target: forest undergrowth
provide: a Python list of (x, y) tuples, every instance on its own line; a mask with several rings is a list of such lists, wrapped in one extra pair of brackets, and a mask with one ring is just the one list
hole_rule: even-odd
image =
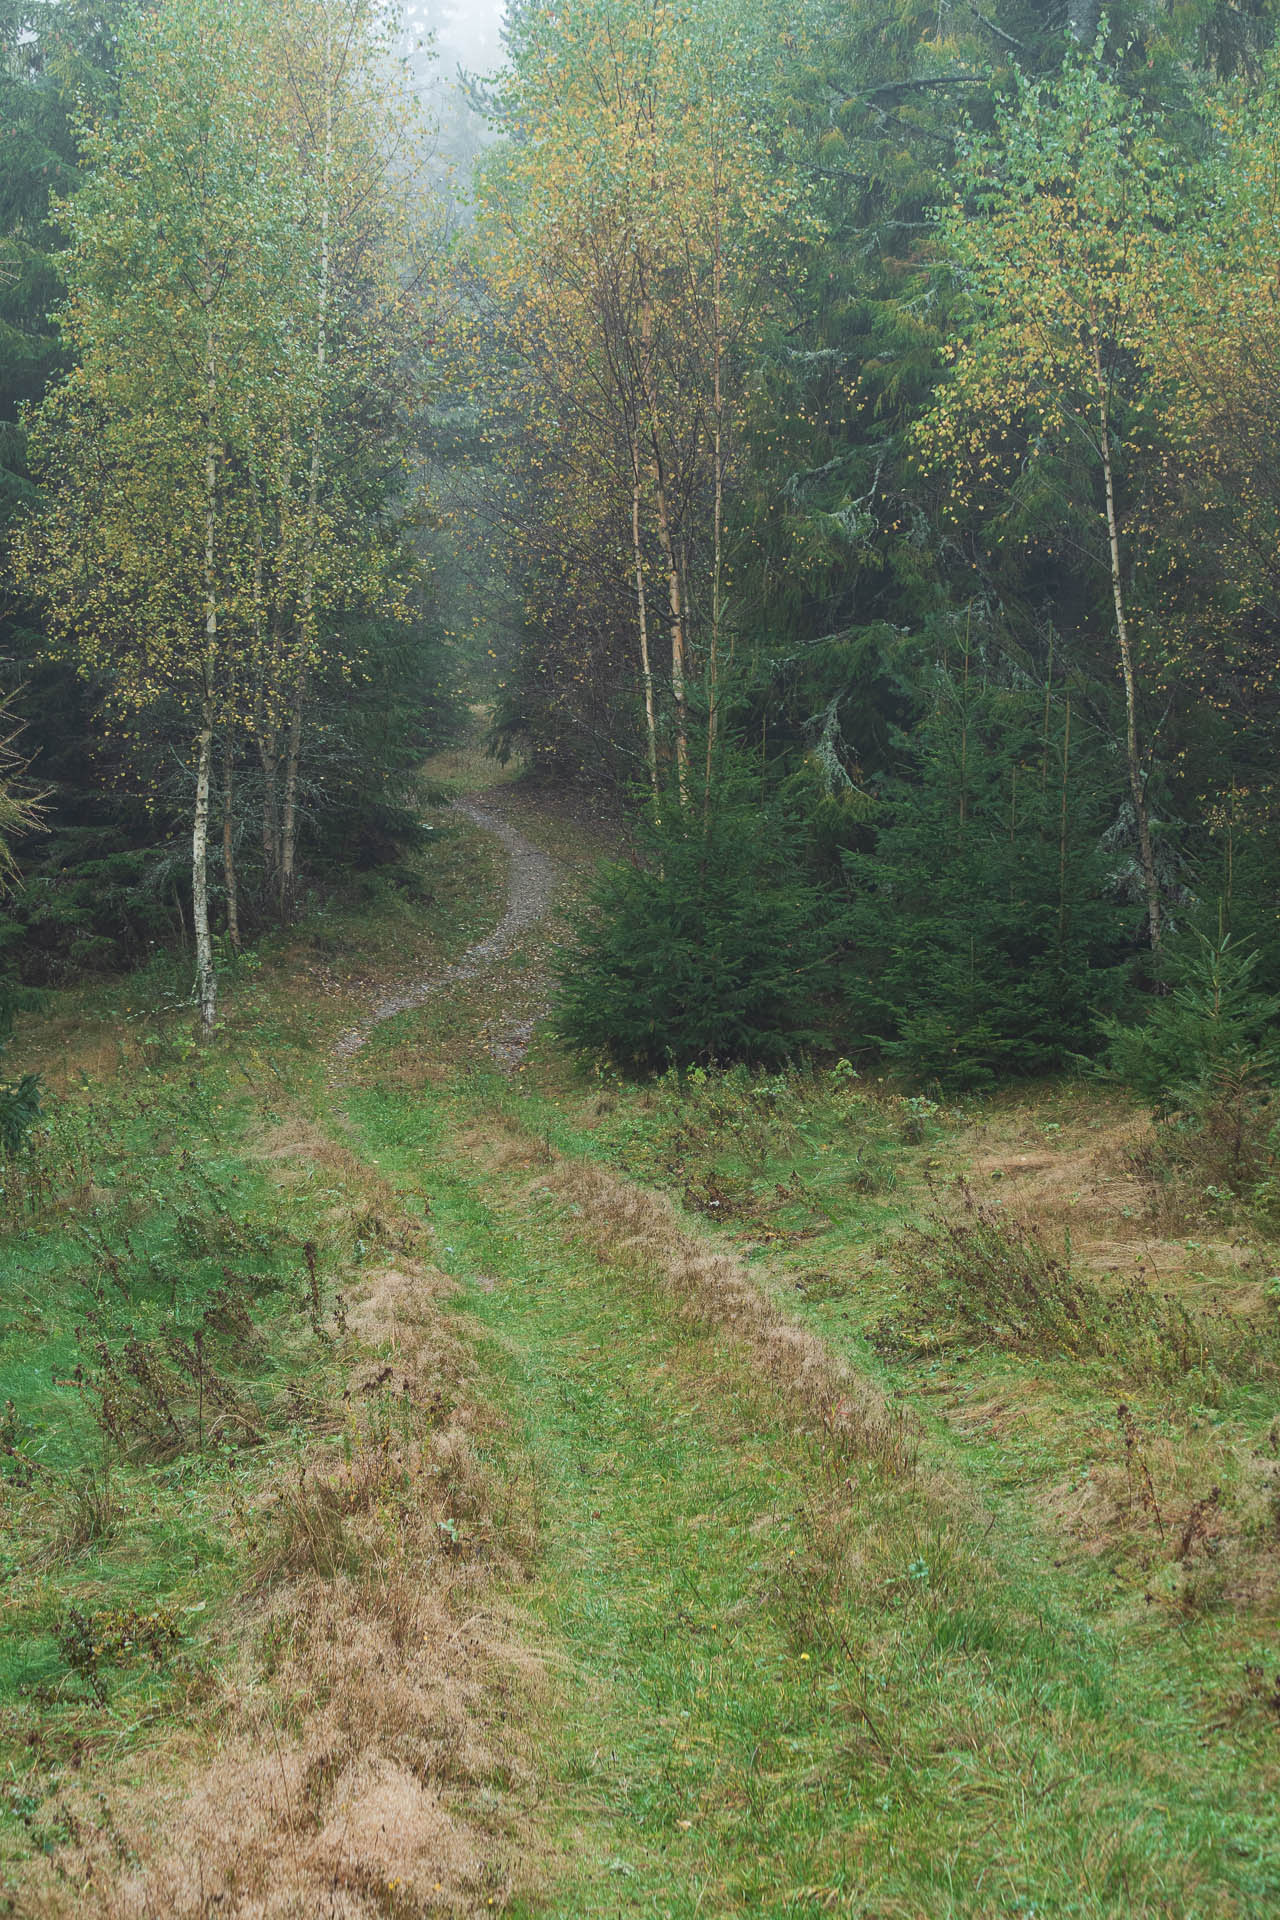
[[(698, 1073), (637, 1085), (575, 1068), (539, 1032), (521, 1060), (509, 1040), (538, 1016), (550, 927), (532, 928), (488, 970), (382, 1023), (349, 1063), (331, 1055), (355, 1008), (387, 984), (448, 963), (500, 918), (504, 880), (492, 841), (437, 810), (416, 901), (399, 892), (300, 928), (232, 982), (220, 1036), (197, 1052), (127, 984), (43, 1018), (48, 1123), (5, 1179), (4, 1477), (3, 1867), (10, 1911), (122, 1914), (925, 1915), (1259, 1915), (1278, 1899), (1280, 1319), (1268, 1232), (1185, 1165), (1167, 1166), (1145, 1113), (1113, 1094), (1066, 1083), (944, 1107), (838, 1065), (773, 1074)], [(575, 880), (602, 837), (582, 816), (515, 783), (488, 800)]]

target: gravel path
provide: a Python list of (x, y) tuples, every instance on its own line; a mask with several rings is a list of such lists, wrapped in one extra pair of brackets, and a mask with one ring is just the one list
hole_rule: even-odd
[(468, 796), (454, 802), (455, 809), (498, 840), (509, 854), (506, 908), (497, 926), (481, 941), (469, 948), (458, 962), (415, 983), (407, 984), (377, 1000), (361, 1021), (341, 1035), (334, 1049), (339, 1057), (352, 1057), (362, 1048), (380, 1023), (401, 1013), (415, 1009), (440, 990), (456, 983), (471, 980), (505, 958), (526, 930), (545, 917), (552, 902), (558, 877), (555, 863), (505, 821)]

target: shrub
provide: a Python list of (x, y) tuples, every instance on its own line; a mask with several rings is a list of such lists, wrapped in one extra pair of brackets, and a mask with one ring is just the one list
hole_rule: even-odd
[[(41, 1085), (37, 1076), (27, 1073), (15, 1083), (0, 1084), (0, 1154), (11, 1157), (20, 1151), (41, 1113)], [(33, 996), (0, 981), (0, 1058), (12, 1031), (14, 1015), (20, 1006), (30, 1004)]]
[(800, 875), (799, 832), (782, 807), (753, 804), (731, 780), (704, 818), (701, 807), (670, 805), (659, 822), (648, 816), (640, 825), (636, 858), (602, 866), (573, 943), (558, 955), (555, 1015), (560, 1035), (579, 1051), (608, 1057), (625, 1070), (651, 1071), (697, 1064), (781, 1064), (820, 1039), (830, 964), (817, 891)]
[(27, 1074), (14, 1084), (0, 1086), (0, 1150), (10, 1156), (18, 1153), (41, 1114), (40, 1082), (36, 1075)]
[(68, 1668), (80, 1678), (100, 1705), (106, 1705), (108, 1693), (103, 1666), (121, 1668), (147, 1661), (155, 1669), (165, 1663), (184, 1636), (174, 1607), (161, 1605), (149, 1609), (128, 1605), (96, 1612), (84, 1612), (73, 1605), (68, 1607), (55, 1626), (54, 1635), (60, 1655)]
[(1121, 1081), (1152, 1104), (1157, 1119), (1153, 1144), (1141, 1157), (1140, 1172), (1161, 1193), (1162, 1210), (1189, 1217), (1207, 1211), (1221, 1218), (1236, 1203), (1274, 1214), (1280, 1180), (1280, 1105), (1277, 1098), (1280, 1058), (1268, 1036), (1280, 1007), (1280, 998), (1255, 991), (1253, 981), (1258, 955), (1221, 933), (1213, 940), (1197, 933), (1195, 947), (1173, 959), (1170, 992), (1153, 1001), (1142, 1023), (1102, 1022), (1108, 1046), (1101, 1070), (1107, 1077)]
[(1213, 940), (1197, 932), (1193, 949), (1173, 959), (1169, 992), (1153, 1000), (1141, 1023), (1104, 1019), (1098, 1024), (1108, 1046), (1101, 1066), (1107, 1077), (1121, 1081), (1155, 1106), (1158, 1112), (1194, 1111), (1212, 1097), (1213, 1082), (1225, 1070), (1238, 1079), (1247, 1063), (1255, 1085), (1273, 1077), (1280, 1063), (1266, 1037), (1280, 1010), (1280, 997), (1260, 994), (1252, 984), (1258, 958), (1256, 950), (1242, 948), (1226, 933)]
[(853, 897), (842, 922), (848, 950), (843, 979), (853, 1042), (875, 1046), (919, 1083), (959, 1091), (989, 1087), (1001, 1079), (1060, 1070), (1073, 1055), (1096, 1046), (1095, 1008), (1112, 998), (1124, 949), (1125, 912), (1108, 887), (1108, 859), (1101, 845), (1109, 794), (1098, 746), (1078, 724), (1070, 736), (1064, 714), (1048, 712), (1027, 694), (941, 675), (930, 708), (901, 742), (901, 773), (880, 788), (871, 846), (844, 855)]

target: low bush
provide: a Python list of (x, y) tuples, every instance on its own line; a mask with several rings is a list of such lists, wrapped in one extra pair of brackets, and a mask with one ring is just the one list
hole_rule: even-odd
[(573, 1047), (632, 1072), (738, 1062), (778, 1066), (817, 1043), (822, 1035), (831, 965), (818, 892), (800, 873), (798, 831), (782, 808), (769, 809), (745, 797), (741, 787), (727, 782), (705, 817), (700, 807), (671, 804), (659, 821), (650, 816), (639, 827), (636, 858), (602, 866), (572, 944), (558, 955), (555, 1016), (560, 1035)]
[(57, 1623), (54, 1634), (58, 1650), (68, 1669), (81, 1679), (98, 1705), (106, 1705), (109, 1692), (103, 1668), (124, 1668), (146, 1662), (153, 1668), (163, 1665), (184, 1638), (174, 1608), (125, 1606), (99, 1611), (85, 1611), (70, 1605)]
[(1056, 1072), (1097, 1045), (1096, 1010), (1114, 1001), (1127, 951), (1126, 912), (1111, 888), (1103, 836), (1110, 800), (1104, 744), (1077, 723), (1067, 760), (1065, 719), (1021, 689), (939, 671), (926, 706), (899, 742), (900, 770), (880, 784), (864, 843), (843, 855), (850, 897), (840, 925), (846, 947), (841, 979), (850, 1049), (878, 1051), (916, 1085), (960, 1093), (990, 1088), (1005, 1080)]
[(1243, 1090), (1245, 1068), (1255, 1092), (1280, 1073), (1280, 1058), (1268, 1038), (1280, 1013), (1280, 996), (1260, 994), (1252, 983), (1259, 956), (1222, 933), (1213, 939), (1196, 932), (1193, 946), (1174, 956), (1169, 966), (1168, 991), (1154, 998), (1139, 1023), (1104, 1017), (1098, 1025), (1107, 1045), (1100, 1067), (1105, 1077), (1123, 1083), (1154, 1106), (1158, 1114), (1192, 1112), (1214, 1098), (1214, 1085), (1223, 1073), (1234, 1078)]
[(1267, 1216), (1280, 1211), (1280, 1056), (1270, 1038), (1280, 1006), (1280, 997), (1258, 993), (1252, 984), (1258, 956), (1222, 933), (1214, 940), (1197, 933), (1195, 945), (1172, 961), (1170, 991), (1154, 1000), (1141, 1023), (1102, 1022), (1108, 1045), (1101, 1072), (1122, 1082), (1152, 1104), (1156, 1121), (1153, 1139), (1138, 1160), (1136, 1170), (1152, 1189), (1154, 1211), (1174, 1219), (1231, 1218), (1237, 1210)]
[(843, 1059), (827, 1070), (809, 1066), (788, 1073), (754, 1072), (743, 1066), (664, 1074), (627, 1123), (610, 1128), (620, 1165), (679, 1194), (688, 1208), (720, 1221), (732, 1220), (772, 1240), (787, 1232), (804, 1234), (850, 1192), (866, 1195), (892, 1188), (897, 1174), (888, 1131), (897, 1101), (877, 1102), (867, 1095), (851, 1065)]
[[(0, 1157), (11, 1158), (19, 1153), (41, 1115), (41, 1084), (37, 1076), (25, 1073), (16, 1083), (0, 1084)], [(14, 1017), (20, 1006), (29, 1004), (32, 996), (0, 980), (0, 1058), (2, 1058), (12, 1032)]]

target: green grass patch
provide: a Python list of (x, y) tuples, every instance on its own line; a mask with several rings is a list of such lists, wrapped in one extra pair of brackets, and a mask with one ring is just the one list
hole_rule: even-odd
[[(481, 1529), (538, 1534), (506, 1599), (517, 1636), (543, 1653), (556, 1685), (539, 1744), (544, 1896), (509, 1913), (701, 1916), (1196, 1916), (1249, 1920), (1280, 1902), (1275, 1395), (1245, 1320), (1231, 1327), (1232, 1355), (1153, 1366), (1132, 1315), (1098, 1331), (1093, 1318), (1116, 1288), (1055, 1251), (1039, 1261), (999, 1209), (955, 1245), (956, 1176), (994, 1103), (947, 1111), (835, 1071), (691, 1075), (642, 1087), (582, 1078), (539, 1047), (525, 1072), (491, 1073), (476, 1041), (511, 1015), (516, 963), (383, 1028), (338, 1090), (329, 1049), (366, 994), (451, 959), (493, 924), (503, 861), (480, 835), (444, 816), (421, 890), (381, 886), (278, 939), (235, 975), (219, 1041), (198, 1051), (156, 976), (105, 990), (54, 1035), (61, 1087), (30, 1157), (4, 1181), (0, 1246), (0, 1570), (7, 1625), (0, 1660), (1, 1850), (15, 1858), (64, 1843), (59, 1785), (210, 1723), (243, 1596), (287, 1549), (348, 1576), (368, 1529), (405, 1522), (409, 1493), (374, 1473), (360, 1514), (267, 1543), (259, 1519), (268, 1487), (304, 1488), (300, 1461), (340, 1457), (333, 1416), (352, 1354), (338, 1293), (364, 1262), (424, 1251), (466, 1289), (452, 1329), (474, 1356), (476, 1396), (507, 1415), (474, 1431), (497, 1503)], [(866, 1374), (919, 1431), (918, 1472), (857, 1455), (759, 1364), (759, 1349), (684, 1307), (659, 1260), (583, 1217), (558, 1155), (666, 1190), (707, 1245), (734, 1257), (785, 1313)], [(1079, 1118), (1080, 1095), (1050, 1094), (1026, 1122), (1046, 1143)], [(396, 1454), (393, 1408), (367, 1415), (369, 1459)], [(464, 1509), (448, 1551), (470, 1549)]]
[(53, 1101), (24, 1161), (26, 1177), (0, 1246), (5, 1278), (0, 1334), (0, 1561), (5, 1623), (0, 1668), (0, 1760), (10, 1779), (0, 1803), (0, 1846), (20, 1857), (37, 1833), (32, 1814), (64, 1770), (166, 1735), (213, 1699), (231, 1602), (252, 1581), (261, 1545), (251, 1517), (263, 1486), (299, 1458), (344, 1352), (336, 1277), (356, 1260), (360, 1207), (327, 1181), (301, 1176), (282, 1187), (252, 1149), (265, 1124), (263, 1102), (236, 1088), (235, 1062), (212, 1052), (196, 1076), (152, 1076)]
[[(1102, 1588), (1055, 1564), (1042, 1534), (988, 1500), (981, 1467), (953, 1495), (929, 1476), (914, 1486), (838, 1459), (725, 1335), (695, 1327), (643, 1273), (587, 1256), (571, 1208), (538, 1174), (559, 1122), (536, 1098), (472, 1081), (448, 1102), (460, 1135), (434, 1121), (426, 1156), (440, 1262), (469, 1286), (466, 1315), (488, 1329), (483, 1354), (539, 1474), (545, 1543), (527, 1629), (563, 1676), (560, 1717), (547, 1751), (553, 1837), (573, 1860), (541, 1907), (547, 1915), (896, 1913), (940, 1915), (1248, 1915), (1280, 1897), (1274, 1724), (1211, 1622), (1173, 1634), (1161, 1614), (1137, 1623), (1101, 1602)], [(366, 1095), (353, 1117), (384, 1165), (424, 1153), (420, 1116), (386, 1092)], [(509, 1114), (527, 1123), (527, 1165), (476, 1163), (475, 1143)], [(945, 1469), (961, 1463), (940, 1435), (928, 1450)]]

